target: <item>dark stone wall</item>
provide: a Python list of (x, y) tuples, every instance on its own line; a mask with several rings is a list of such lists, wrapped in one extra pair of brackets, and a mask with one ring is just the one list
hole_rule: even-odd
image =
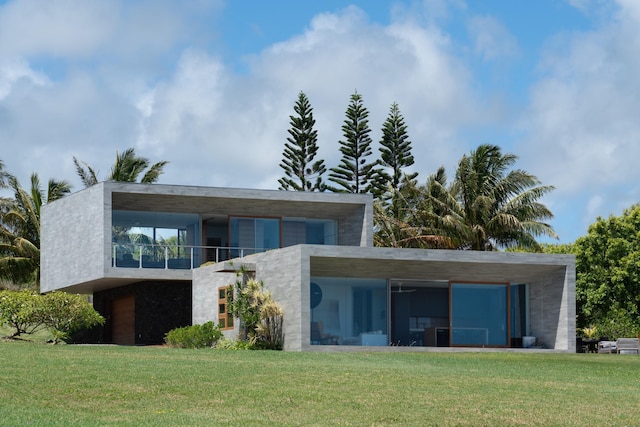
[(107, 319), (104, 325), (85, 332), (82, 337), (77, 337), (76, 341), (95, 343), (112, 343), (111, 324), (111, 305), (114, 300), (131, 295), (135, 296), (135, 345), (154, 345), (164, 343), (164, 336), (169, 330), (179, 327), (191, 325), (192, 313), (192, 287), (191, 282), (145, 281), (94, 293), (93, 302), (94, 308)]

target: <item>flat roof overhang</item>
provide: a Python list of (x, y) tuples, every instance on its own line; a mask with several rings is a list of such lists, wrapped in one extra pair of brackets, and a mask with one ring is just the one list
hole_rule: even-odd
[(219, 188), (203, 187), (135, 184), (108, 182), (104, 184), (112, 196), (112, 209), (155, 212), (198, 213), (202, 215), (204, 219), (229, 215), (265, 216), (298, 217), (325, 219), (336, 219), (350, 212), (359, 210), (372, 203), (371, 195), (310, 192), (304, 192)]
[(315, 245), (310, 252), (310, 272), (312, 276), (330, 276), (372, 278), (382, 278), (414, 280), (429, 280), (471, 282), (499, 282), (526, 283), (540, 278), (554, 276), (575, 265), (573, 256), (569, 255), (530, 254), (491, 252), (376, 248), (351, 248), (350, 252), (339, 248), (329, 251)]

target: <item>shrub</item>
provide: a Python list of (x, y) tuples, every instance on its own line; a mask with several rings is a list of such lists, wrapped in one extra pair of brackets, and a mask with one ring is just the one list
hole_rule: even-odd
[(82, 329), (103, 324), (105, 320), (92, 306), (83, 296), (76, 294), (71, 294), (64, 292), (52, 292), (41, 296), (41, 306), (42, 322), (47, 329), (51, 332), (54, 338), (54, 344), (60, 340), (66, 341), (70, 338), (72, 334)]
[(15, 330), (11, 338), (26, 334), (32, 334), (42, 327), (47, 328), (54, 337), (54, 344), (60, 340), (67, 340), (74, 333), (85, 327), (89, 327), (104, 323), (104, 318), (98, 314), (85, 298), (80, 295), (61, 292), (54, 292), (43, 295), (30, 291), (0, 291), (0, 321), (7, 324)]
[(42, 296), (34, 292), (26, 290), (18, 291), (13, 291), (5, 290), (0, 292), (0, 324), (6, 324), (15, 330), (9, 338), (14, 338), (24, 334), (30, 334), (35, 332), (41, 327), (43, 323), (41, 302)]
[(201, 325), (195, 325), (172, 329), (165, 336), (165, 341), (169, 346), (179, 348), (210, 348), (214, 346), (218, 340), (222, 337), (222, 333), (217, 325), (216, 325), (211, 321)]
[(256, 349), (255, 345), (252, 341), (235, 340), (227, 339), (223, 337), (216, 343), (215, 348), (225, 350), (252, 350)]
[(284, 339), (282, 327), (283, 321), (283, 313), (279, 305), (273, 300), (270, 292), (264, 290), (264, 283), (253, 278), (244, 282), (244, 272), (240, 271), (234, 289), (234, 295), (232, 301), (229, 305), (229, 312), (240, 319), (241, 325), (242, 339), (250, 343), (251, 348), (281, 350), (283, 346)]
[(282, 350), (284, 341), (283, 326), (283, 315), (281, 307), (271, 299), (271, 295), (268, 293), (268, 298), (263, 303), (260, 314), (261, 314), (260, 321), (256, 328), (256, 343), (259, 347), (274, 350)]
[(596, 335), (599, 329), (595, 326), (589, 326), (591, 327), (586, 327), (581, 329), (582, 334), (585, 338), (590, 339), (596, 338)]

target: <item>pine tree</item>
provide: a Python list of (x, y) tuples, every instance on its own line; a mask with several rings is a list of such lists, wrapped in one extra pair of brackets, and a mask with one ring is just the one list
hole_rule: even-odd
[(333, 192), (361, 193), (376, 192), (377, 184), (376, 178), (380, 171), (376, 168), (378, 162), (367, 163), (367, 158), (372, 154), (371, 145), (372, 140), (369, 135), (370, 131), (367, 118), (369, 113), (363, 104), (362, 96), (356, 92), (352, 96), (346, 112), (346, 118), (342, 129), (345, 140), (339, 141), (342, 158), (338, 167), (330, 169), (329, 180), (335, 183), (340, 187), (330, 187)]
[(301, 91), (294, 107), (297, 116), (290, 115), (290, 123), (291, 127), (288, 131), (290, 135), (287, 140), (283, 154), (283, 160), (280, 166), (284, 171), (286, 176), (278, 180), (281, 190), (306, 191), (323, 191), (327, 188), (321, 176), (327, 171), (323, 160), (313, 161), (318, 151), (317, 140), (317, 130), (314, 130), (315, 120), (313, 116), (313, 110), (305, 93)]
[(390, 168), (391, 174), (382, 171), (385, 187), (390, 186), (393, 193), (396, 193), (401, 187), (403, 180), (411, 181), (417, 177), (418, 173), (407, 174), (403, 173), (403, 169), (414, 164), (414, 158), (411, 152), (411, 143), (407, 131), (407, 127), (401, 114), (398, 105), (394, 102), (390, 108), (390, 112), (383, 126), (382, 131), (383, 135), (380, 142), (381, 162), (382, 166)]

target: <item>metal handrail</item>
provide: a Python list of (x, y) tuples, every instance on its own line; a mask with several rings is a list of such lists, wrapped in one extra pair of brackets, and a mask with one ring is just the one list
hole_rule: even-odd
[[(112, 267), (143, 268), (186, 269), (192, 269), (201, 265), (206, 262), (218, 262), (238, 258), (243, 258), (247, 255), (266, 251), (270, 248), (234, 247), (212, 246), (177, 245), (154, 244), (124, 243), (112, 242)], [(210, 259), (208, 251), (215, 251), (214, 259)], [(202, 258), (204, 262), (198, 262), (198, 258)], [(188, 260), (188, 266), (184, 263)]]

